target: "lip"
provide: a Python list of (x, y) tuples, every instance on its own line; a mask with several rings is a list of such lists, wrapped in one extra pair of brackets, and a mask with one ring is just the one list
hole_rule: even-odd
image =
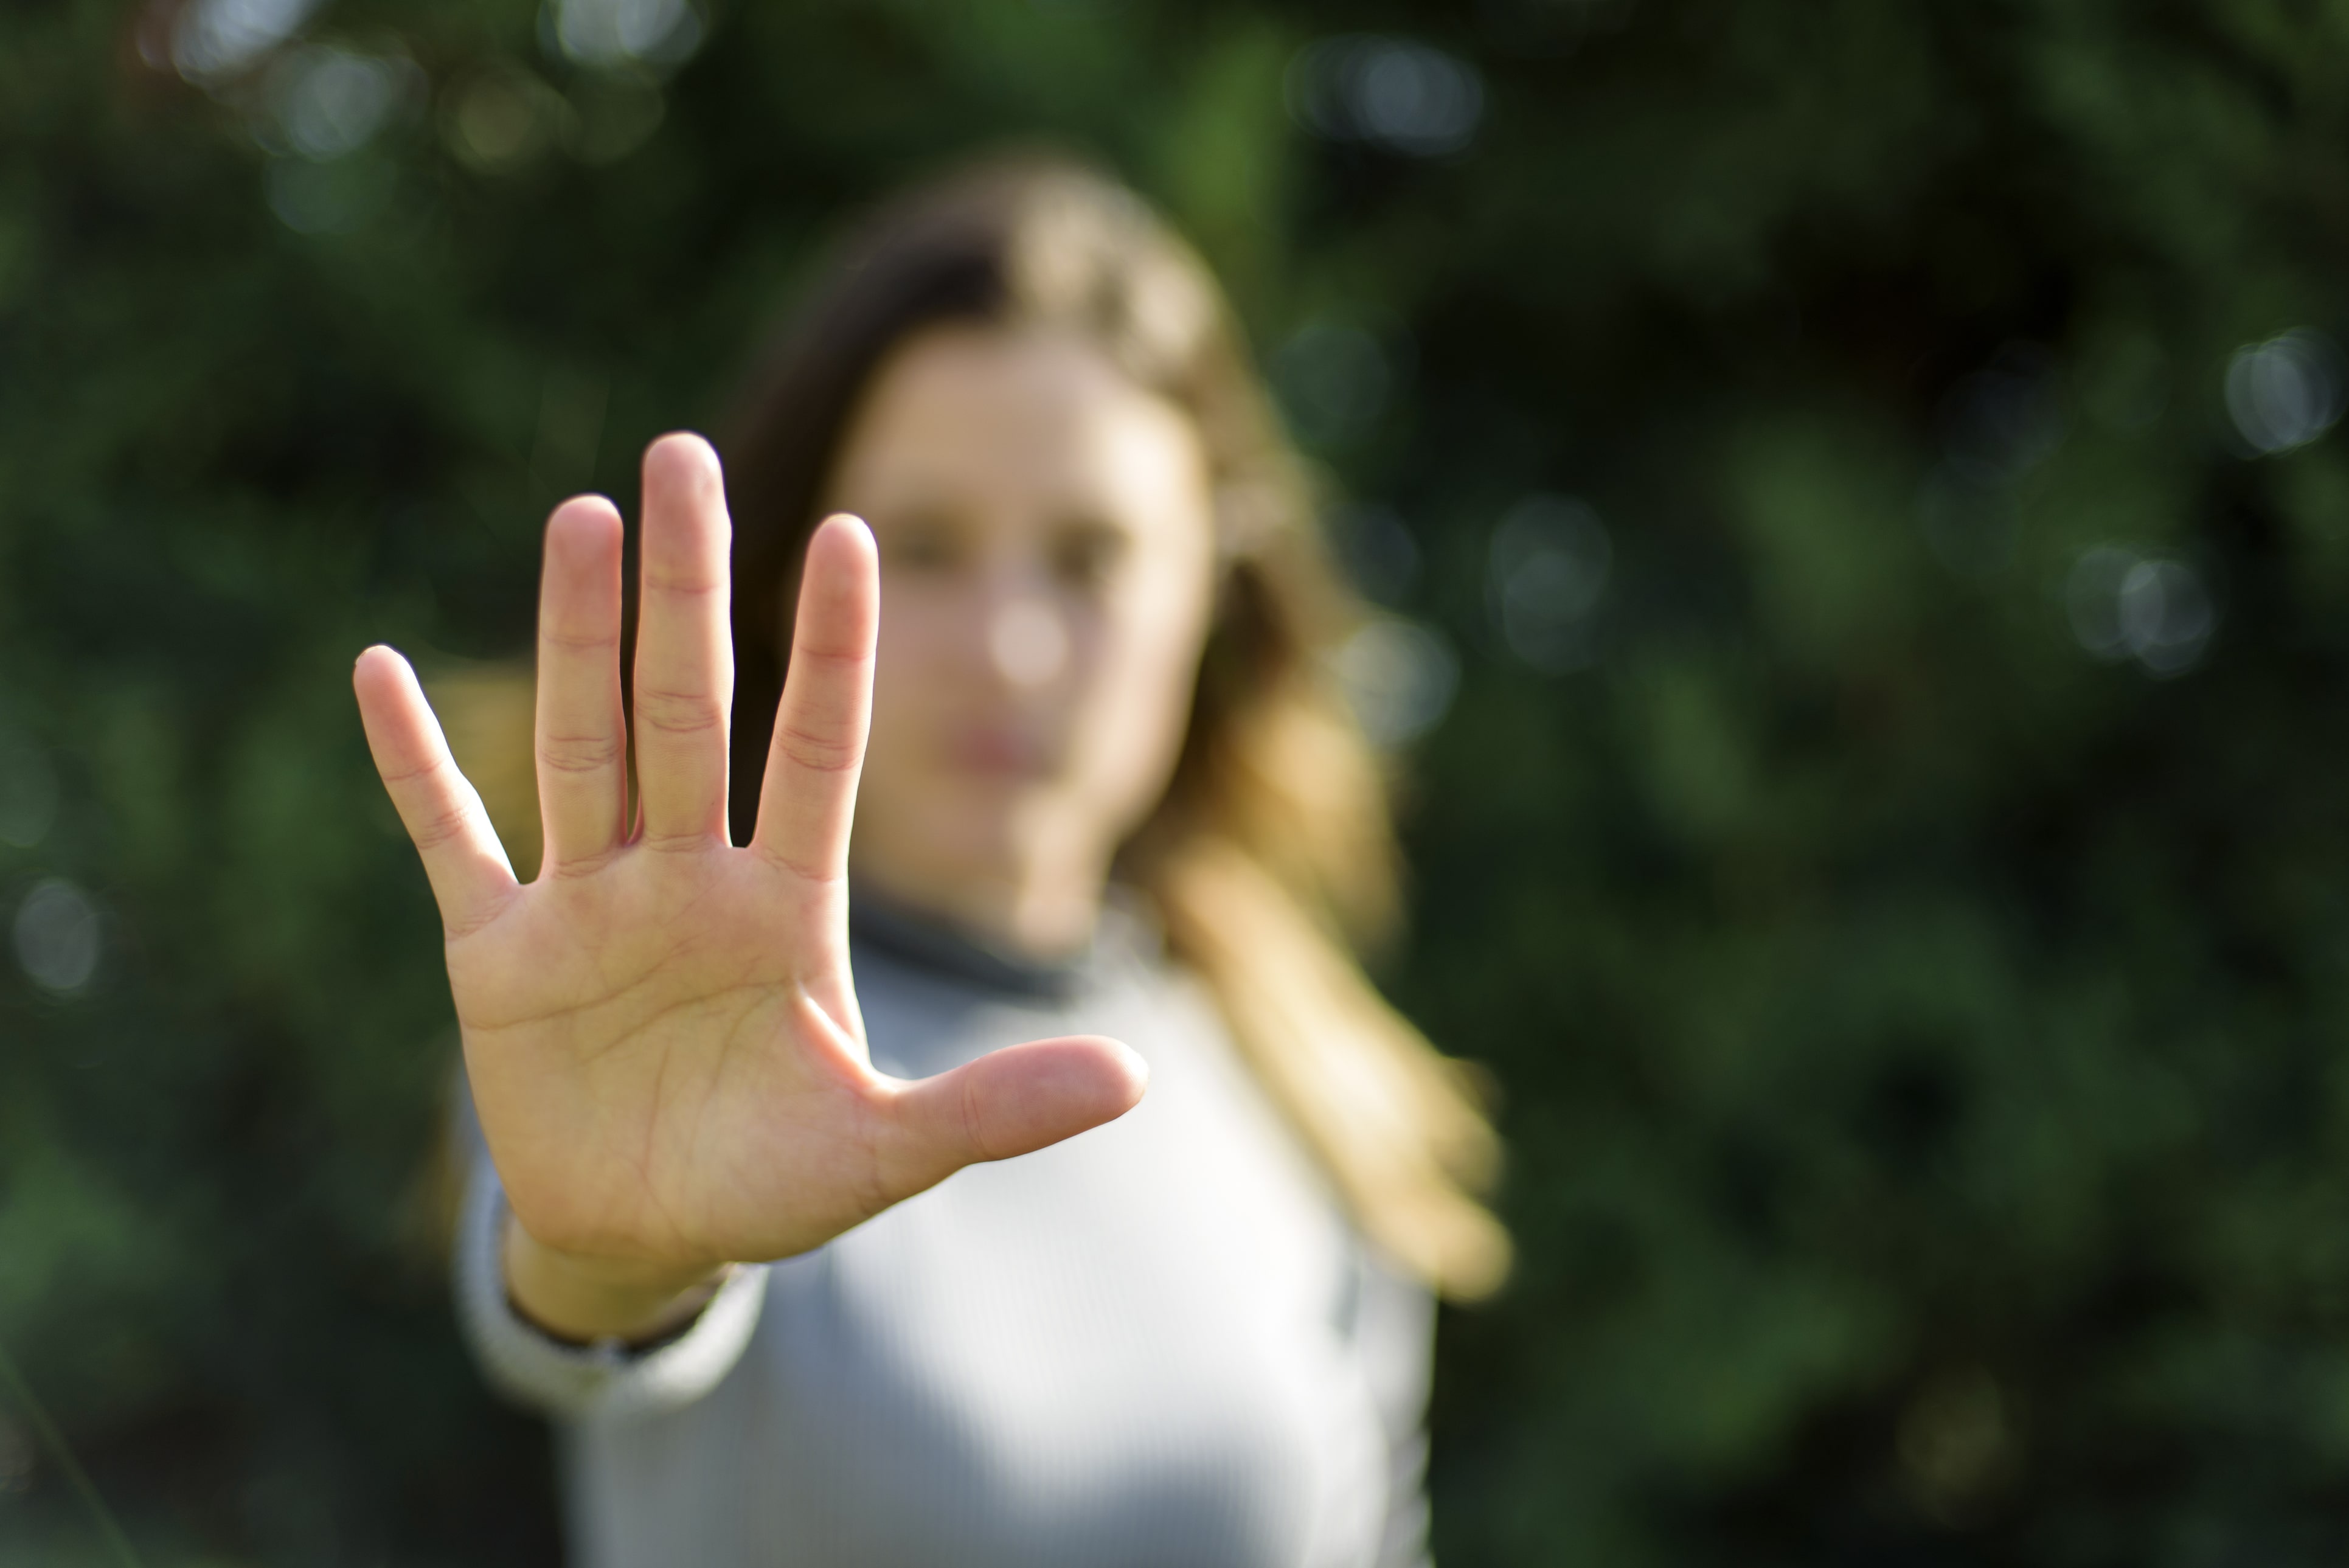
[(994, 779), (1021, 780), (1041, 779), (1051, 771), (1049, 751), (1035, 737), (1010, 727), (980, 724), (960, 726), (950, 732), (946, 748), (947, 758), (957, 771)]

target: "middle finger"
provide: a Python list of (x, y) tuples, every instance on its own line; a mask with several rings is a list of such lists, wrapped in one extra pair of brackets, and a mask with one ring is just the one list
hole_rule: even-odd
[(692, 435), (669, 435), (654, 442), (645, 456), (640, 619), (633, 693), (644, 841), (650, 847), (678, 847), (726, 837), (728, 730), (733, 679), (729, 618), (729, 546), (730, 531), (718, 458), (707, 442)]

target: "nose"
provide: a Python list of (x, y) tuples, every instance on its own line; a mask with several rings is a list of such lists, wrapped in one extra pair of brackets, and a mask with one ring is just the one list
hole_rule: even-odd
[(1062, 673), (1070, 654), (1069, 635), (1061, 616), (1037, 597), (1022, 596), (1007, 601), (996, 610), (988, 631), (988, 652), (997, 673), (1011, 686), (1031, 689), (1048, 685)]

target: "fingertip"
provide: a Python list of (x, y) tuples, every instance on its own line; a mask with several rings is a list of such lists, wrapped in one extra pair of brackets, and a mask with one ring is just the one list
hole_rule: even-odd
[(703, 435), (688, 430), (678, 430), (660, 435), (647, 446), (643, 470), (648, 484), (659, 476), (692, 480), (716, 480), (721, 473), (721, 463), (713, 446)]
[(1016, 1047), (1022, 1056), (1021, 1105), (1006, 1115), (1009, 1125), (1028, 1124), (1009, 1137), (1012, 1144), (1031, 1147), (1120, 1118), (1140, 1102), (1147, 1089), (1149, 1068), (1140, 1055), (1122, 1042), (1104, 1037), (1072, 1037)]
[(568, 499), (552, 511), (546, 526), (543, 546), (546, 571), (542, 582), (542, 594), (573, 591), (577, 586), (616, 576), (623, 554), (625, 527), (618, 510), (605, 496), (584, 494)]
[(371, 747), (381, 758), (383, 747), (402, 747), (416, 728), (415, 711), (425, 705), (421, 686), (407, 658), (389, 645), (377, 643), (364, 649), (354, 663), (351, 684), (362, 723)]
[(1110, 1099), (1119, 1104), (1118, 1115), (1138, 1104), (1147, 1091), (1151, 1076), (1148, 1061), (1122, 1041), (1103, 1037), (1092, 1037), (1087, 1042), (1099, 1048), (1105, 1061), (1104, 1088)]
[(550, 515), (547, 529), (550, 541), (556, 539), (616, 537), (623, 525), (618, 508), (612, 500), (599, 493), (587, 492), (570, 497), (556, 507)]
[(811, 538), (809, 548), (811, 554), (820, 552), (834, 554), (846, 552), (842, 564), (877, 564), (877, 546), (868, 524), (859, 516), (847, 512), (835, 512), (823, 519)]
[(363, 691), (368, 686), (378, 685), (387, 680), (397, 682), (401, 672), (409, 668), (404, 656), (388, 645), (378, 643), (364, 648), (354, 661), (353, 684)]
[(885, 1094), (895, 1136), (889, 1142), (885, 1184), (895, 1199), (924, 1190), (966, 1165), (1029, 1154), (1115, 1120), (1133, 1109), (1147, 1089), (1148, 1068), (1140, 1056), (1118, 1041), (1098, 1037), (1064, 1037), (1003, 1047), (936, 1077), (915, 1081), (890, 1080)]
[[(850, 627), (847, 644), (868, 645), (875, 632), (880, 576), (877, 549), (867, 525), (853, 514), (836, 513), (824, 519), (808, 542), (802, 580), (799, 637), (812, 636), (827, 646)], [(806, 617), (812, 612), (822, 617), (824, 630)]]

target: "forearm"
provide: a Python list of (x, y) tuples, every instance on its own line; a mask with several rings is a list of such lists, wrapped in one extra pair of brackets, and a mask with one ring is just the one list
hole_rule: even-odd
[(636, 1345), (656, 1341), (687, 1326), (707, 1305), (726, 1279), (729, 1267), (692, 1268), (598, 1258), (562, 1251), (542, 1244), (509, 1212), (500, 1245), (508, 1300), (524, 1319), (553, 1336), (584, 1345), (610, 1340)]

